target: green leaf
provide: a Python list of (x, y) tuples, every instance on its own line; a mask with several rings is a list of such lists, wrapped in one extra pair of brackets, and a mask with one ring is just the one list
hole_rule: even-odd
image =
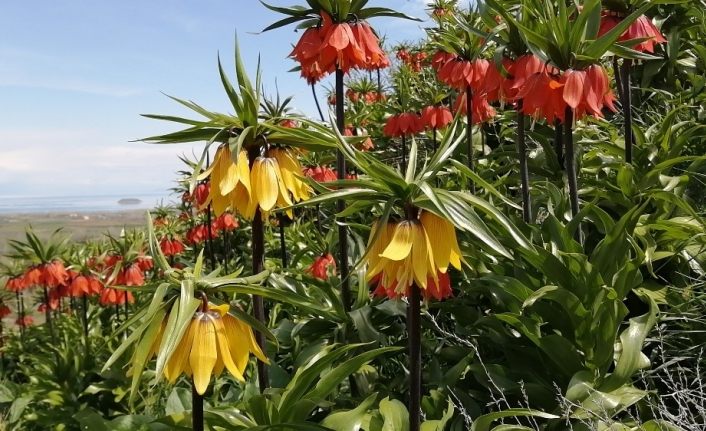
[(503, 411), (486, 414), (474, 420), (470, 431), (489, 431), (493, 421), (504, 418), (513, 417), (536, 417), (546, 419), (558, 419), (559, 416), (532, 409), (522, 408), (515, 408), (509, 409)]
[(382, 431), (408, 431), (410, 426), (409, 421), (409, 412), (403, 403), (397, 400), (390, 400), (388, 396), (380, 402), (379, 407), (380, 414), (382, 415), (384, 421)]
[(328, 415), (321, 423), (322, 426), (329, 428), (335, 431), (358, 431), (360, 430), (368, 410), (373, 404), (377, 397), (377, 393), (373, 393), (360, 403), (355, 409), (342, 411), (335, 411)]

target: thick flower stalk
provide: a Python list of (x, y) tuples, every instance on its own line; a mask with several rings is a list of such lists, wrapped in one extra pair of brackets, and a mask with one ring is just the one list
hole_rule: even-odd
[[(208, 303), (208, 309), (196, 313), (176, 348), (168, 360), (164, 369), (164, 375), (170, 383), (175, 383), (178, 377), (182, 374), (192, 378), (196, 392), (200, 395), (204, 394), (210, 382), (211, 376), (219, 376), (225, 368), (237, 379), (243, 381), (249, 358), (251, 353), (265, 363), (270, 363), (256, 342), (251, 328), (246, 324), (228, 313), (229, 306), (225, 304), (218, 306)], [(150, 356), (155, 355), (159, 350), (162, 339), (161, 333), (164, 329), (164, 324), (153, 344)]]

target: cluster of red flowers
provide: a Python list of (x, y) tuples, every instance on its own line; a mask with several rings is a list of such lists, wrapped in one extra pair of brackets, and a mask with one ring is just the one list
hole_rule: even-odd
[[(419, 289), (426, 300), (435, 299), (440, 301), (453, 296), (453, 293), (450, 284), (449, 272), (445, 273), (438, 272), (438, 284), (434, 281), (432, 277), (428, 277), (427, 285), (427, 289)], [(373, 292), (373, 295), (381, 298), (396, 299), (409, 296), (409, 290), (405, 294), (396, 291), (397, 282), (395, 282), (389, 287), (384, 286), (381, 280), (381, 274), (373, 279), (373, 282), (377, 284)]]
[(311, 266), (306, 270), (314, 277), (323, 280), (327, 280), (330, 272), (334, 276), (336, 272), (336, 263), (334, 257), (329, 253), (327, 253), (322, 255), (315, 259)]
[(544, 64), (540, 59), (532, 55), (520, 56), (515, 62), (506, 62), (506, 67), (511, 77), (503, 84), (504, 98), (509, 101), (522, 100), (522, 111), (526, 114), (536, 118), (541, 117), (552, 123), (555, 119), (563, 122), (567, 106), (574, 110), (575, 118), (580, 118), (586, 115), (602, 117), (602, 111), (604, 107), (615, 111), (614, 103), (615, 97), (611, 89), (606, 71), (599, 65), (592, 65), (584, 70), (567, 70), (562, 73), (555, 68)]
[(337, 180), (337, 175), (336, 171), (326, 166), (316, 166), (312, 167), (307, 167), (303, 169), (303, 174), (307, 177), (309, 177), (320, 183), (328, 182)]
[[(622, 42), (637, 39), (644, 39), (644, 41), (637, 43), (631, 48), (641, 52), (654, 53), (654, 46), (657, 44), (666, 43), (667, 41), (649, 17), (643, 15), (633, 22), (623, 34), (617, 40)], [(599, 30), (599, 37), (608, 32), (620, 23), (625, 18), (621, 15), (605, 11), (601, 18), (601, 24)]]
[(407, 112), (391, 116), (387, 120), (383, 129), (383, 135), (390, 137), (400, 137), (417, 134), (424, 130), (424, 126), (421, 121), (421, 117), (414, 113)]
[(177, 238), (170, 238), (166, 236), (161, 239), (159, 244), (162, 252), (167, 257), (179, 255), (185, 251), (185, 246), (183, 242)]
[(402, 48), (397, 51), (396, 57), (401, 61), (408, 67), (413, 71), (419, 73), (422, 69), (423, 63), (428, 57), (425, 52), (421, 51), (414, 53), (410, 53), (406, 48)]
[[(351, 102), (356, 103), (359, 101), (362, 101), (368, 104), (385, 101), (387, 96), (384, 93), (380, 93), (376, 91), (369, 91), (365, 92), (357, 91), (353, 89), (349, 88), (346, 92), (346, 96)], [(335, 105), (335, 95), (333, 95), (333, 101), (332, 105)], [(329, 103), (331, 100), (329, 98)]]
[(391, 116), (387, 119), (386, 123), (383, 129), (383, 135), (390, 137), (399, 137), (417, 134), (422, 132), (427, 129), (431, 130), (440, 129), (447, 126), (453, 120), (453, 116), (450, 110), (443, 106), (428, 106), (422, 109), (421, 115), (407, 112)]
[(450, 110), (443, 106), (426, 106), (421, 113), (420, 120), (424, 127), (434, 130), (444, 128), (453, 120), (453, 116)]
[(326, 12), (321, 12), (321, 25), (308, 28), (295, 46), (290, 56), (300, 63), (302, 76), (310, 83), (315, 83), (328, 74), (334, 72), (337, 66), (346, 73), (351, 69), (364, 69), (369, 70), (383, 68), (389, 66), (389, 60), (380, 46), (379, 40), (369, 25), (363, 21), (335, 23)]
[(435, 55), (432, 64), (436, 71), (440, 81), (458, 90), (464, 90), (470, 87), (474, 94), (480, 94), (488, 96), (493, 100), (492, 96), (496, 95), (499, 88), (502, 82), (502, 77), (495, 66), (485, 59), (478, 59), (470, 61), (459, 58), (450, 54), (441, 52)]
[[(218, 237), (220, 232), (227, 231), (229, 232), (234, 230), (240, 226), (236, 218), (230, 213), (224, 213), (212, 220), (210, 228), (210, 239), (214, 239)], [(199, 244), (209, 238), (209, 229), (207, 224), (199, 224), (188, 230), (186, 234), (186, 242), (193, 245)]]
[[(153, 267), (153, 263), (152, 259), (143, 255), (136, 258), (134, 262), (128, 263), (123, 263), (123, 257), (115, 254), (106, 256), (104, 260), (104, 267), (108, 274), (105, 288), (101, 291), (100, 302), (103, 305), (124, 304), (126, 301), (130, 303), (134, 303), (134, 298), (131, 292), (110, 287), (110, 285), (125, 286), (141, 286), (145, 284), (144, 272), (151, 270)], [(112, 277), (116, 267), (121, 262), (121, 267), (116, 276)]]
[[(131, 293), (105, 287), (104, 284), (131, 286), (140, 286), (145, 284), (144, 271), (152, 270), (153, 264), (151, 259), (145, 256), (140, 256), (134, 262), (123, 266), (113, 278), (116, 266), (122, 261), (122, 257), (117, 255), (107, 255), (101, 262), (94, 258), (88, 262), (92, 270), (81, 273), (66, 268), (62, 262), (58, 260), (28, 268), (22, 275), (8, 279), (6, 289), (15, 292), (19, 292), (32, 287), (46, 287), (48, 300), (39, 304), (38, 311), (55, 310), (59, 308), (61, 297), (78, 297), (100, 295), (100, 304), (105, 305), (135, 301)], [(26, 319), (17, 324), (27, 324), (31, 321)], [(96, 274), (104, 274), (102, 277)]]

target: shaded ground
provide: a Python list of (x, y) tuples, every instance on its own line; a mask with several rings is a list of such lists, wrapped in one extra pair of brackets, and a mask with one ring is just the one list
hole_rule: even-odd
[(40, 238), (44, 238), (58, 228), (62, 228), (75, 241), (97, 238), (106, 233), (117, 235), (123, 228), (142, 227), (146, 226), (146, 210), (130, 210), (126, 211), (86, 212), (31, 214), (0, 214), (0, 255), (7, 253), (9, 249), (7, 241), (11, 239), (23, 239), (26, 226), (31, 225)]

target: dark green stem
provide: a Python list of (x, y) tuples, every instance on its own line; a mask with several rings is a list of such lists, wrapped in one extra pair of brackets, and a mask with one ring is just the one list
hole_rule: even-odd
[(421, 367), (421, 297), (420, 290), (415, 282), (410, 287), (410, 293), (408, 297), (408, 311), (407, 318), (408, 322), (409, 352), (409, 370), (410, 374), (409, 381), (409, 415), (410, 431), (420, 431), (421, 386), (422, 382)]
[(554, 124), (555, 129), (554, 142), (554, 148), (560, 169), (563, 169), (565, 160), (564, 161), (563, 146), (563, 124), (557, 119)]
[(407, 151), (406, 140), (406, 135), (403, 135), (401, 141), (401, 158), (402, 162), (401, 167), (401, 171), (405, 172), (406, 164), (406, 155)]
[(633, 143), (632, 120), (632, 105), (631, 82), (631, 76), (630, 78), (632, 61), (628, 59), (624, 59), (622, 65), (622, 87), (623, 91), (621, 95), (622, 97), (622, 104), (624, 115), (624, 129), (625, 151), (625, 162), (632, 165), (633, 157)]
[[(252, 270), (253, 274), (258, 274), (262, 272), (264, 267), (264, 224), (259, 206), (255, 213), (252, 223), (251, 242), (252, 240)], [(253, 295), (253, 309), (255, 318), (260, 322), (267, 326), (267, 318), (263, 298), (258, 295)], [(257, 360), (258, 378), (258, 382), (262, 394), (269, 386), (269, 375), (267, 366), (263, 361)], [(249, 160), (251, 169), (255, 160), (259, 155), (261, 149), (256, 147), (249, 150)], [(257, 331), (255, 335), (257, 343), (264, 352), (265, 350), (265, 337), (263, 333)]]
[[(86, 295), (84, 294), (82, 297), (82, 307), (84, 334), (86, 338), (86, 340), (88, 340), (89, 327), (88, 316), (88, 300)], [(87, 342), (88, 345), (88, 341), (85, 342)]]
[[(577, 162), (573, 139), (573, 122), (574, 116), (572, 108), (567, 106), (565, 110), (564, 135), (565, 153), (566, 151), (565, 167), (567, 174), (571, 211), (572, 219), (580, 212), (578, 190), (578, 181), (577, 177), (578, 173)], [(575, 234), (575, 238), (578, 242), (583, 243), (583, 234), (580, 226), (578, 226)]]
[(46, 286), (44, 286), (43, 289), (45, 309), (45, 319), (48, 326), (49, 331), (52, 341), (56, 346), (56, 342), (51, 316), (51, 312), (50, 308), (48, 290)]
[(519, 160), (523, 206), (523, 218), (526, 223), (530, 223), (532, 219), (531, 208), (531, 201), (528, 166), (527, 161), (527, 153), (525, 137), (525, 116), (522, 112), (522, 101), (519, 100), (516, 113), (517, 115), (517, 148)]
[(203, 396), (197, 393), (195, 386), (192, 379), (192, 431), (204, 431), (204, 421), (203, 400)]
[[(338, 229), (339, 255), (339, 266), (341, 273), (341, 279), (342, 283), (341, 290), (343, 306), (346, 311), (351, 311), (351, 294), (349, 282), (348, 243), (348, 230), (345, 224), (345, 219), (341, 218)], [(344, 114), (344, 73), (341, 69), (337, 67), (336, 72), (336, 122), (339, 132), (343, 134), (345, 127)], [(337, 175), (339, 180), (345, 179), (346, 169), (346, 160), (340, 149), (337, 153)], [(337, 210), (339, 213), (345, 210), (346, 206), (345, 200), (341, 199), (337, 201)]]
[(616, 89), (620, 98), (622, 104), (623, 92), (623, 88), (621, 76), (621, 71), (619, 67), (618, 60), (617, 56), (613, 56), (612, 61), (614, 75), (616, 83)]
[(313, 96), (319, 115), (322, 122), (325, 122), (325, 118), (320, 105), (316, 91), (316, 89), (315, 84), (311, 84), (312, 92)]

